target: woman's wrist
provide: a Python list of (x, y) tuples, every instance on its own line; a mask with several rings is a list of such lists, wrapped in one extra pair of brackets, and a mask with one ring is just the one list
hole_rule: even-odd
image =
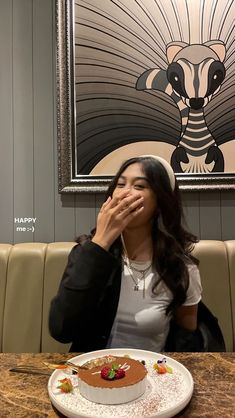
[(94, 236), (91, 241), (98, 245), (107, 251), (108, 251), (111, 245), (112, 244), (110, 244), (105, 240), (104, 239), (104, 238), (99, 237), (95, 235)]

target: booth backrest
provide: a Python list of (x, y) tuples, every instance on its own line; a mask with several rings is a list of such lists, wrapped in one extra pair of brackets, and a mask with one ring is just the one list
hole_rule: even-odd
[[(50, 337), (48, 330), (48, 315), (51, 298), (56, 294), (67, 260), (68, 255), (75, 242), (57, 242), (48, 244), (40, 243), (0, 244), (0, 352), (63, 352), (68, 351), (70, 345), (58, 343)], [(203, 289), (203, 300), (218, 319), (225, 339), (227, 351), (234, 351), (235, 345), (235, 241), (220, 241), (207, 240), (198, 242), (193, 253), (200, 261), (199, 269), (201, 274)]]

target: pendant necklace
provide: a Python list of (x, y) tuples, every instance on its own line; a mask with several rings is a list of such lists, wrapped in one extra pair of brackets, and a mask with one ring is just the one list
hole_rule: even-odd
[[(134, 283), (134, 288), (133, 286), (134, 291), (139, 291), (139, 285), (142, 280), (143, 282), (143, 298), (145, 298), (145, 280), (147, 272), (151, 269), (152, 265), (152, 261), (145, 269), (138, 269), (132, 265), (131, 261), (126, 257), (123, 257), (124, 264), (125, 264), (129, 272), (131, 278)], [(134, 272), (135, 272), (141, 276), (139, 277), (134, 277)]]
[[(143, 280), (143, 298), (145, 298), (145, 278), (147, 273), (152, 267), (152, 260), (150, 263), (145, 269), (139, 269), (135, 267), (134, 267), (129, 258), (128, 255), (123, 236), (121, 233), (121, 239), (123, 247), (124, 253), (122, 258), (129, 272), (131, 278), (134, 284), (134, 288), (133, 286), (134, 291), (139, 291), (139, 285), (142, 280)], [(141, 276), (139, 277), (134, 277), (134, 272), (135, 272)]]

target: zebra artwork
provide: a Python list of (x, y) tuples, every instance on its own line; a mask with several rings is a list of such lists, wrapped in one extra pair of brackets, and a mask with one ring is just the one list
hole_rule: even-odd
[(171, 164), (175, 172), (196, 173), (224, 172), (224, 160), (223, 155), (211, 133), (207, 126), (204, 114), (204, 108), (212, 99), (214, 95), (218, 93), (225, 78), (226, 71), (223, 62), (225, 58), (226, 51), (224, 43), (219, 40), (215, 40), (206, 42), (202, 44), (188, 44), (184, 42), (172, 42), (167, 45), (166, 50), (167, 59), (169, 64), (167, 70), (156, 68), (150, 69), (144, 72), (138, 79), (136, 85), (136, 90), (155, 90), (163, 92), (171, 97), (175, 102), (179, 109), (181, 117), (181, 135), (177, 145), (171, 156)]

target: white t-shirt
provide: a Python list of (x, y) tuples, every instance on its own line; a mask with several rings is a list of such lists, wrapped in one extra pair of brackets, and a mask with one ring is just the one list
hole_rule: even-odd
[[(156, 281), (157, 273), (151, 270), (145, 278), (139, 282), (139, 290), (135, 292), (134, 288), (135, 284), (130, 274), (129, 268), (125, 265), (122, 274), (121, 289), (119, 303), (115, 320), (112, 329), (108, 345), (111, 348), (132, 348), (148, 350), (156, 352), (163, 351), (169, 330), (170, 316), (166, 314), (166, 309), (173, 298), (172, 293), (162, 280), (155, 290), (156, 295), (152, 293), (152, 286)], [(202, 289), (199, 271), (196, 265), (188, 264), (189, 276), (189, 285), (184, 306), (188, 306), (196, 304), (200, 301)], [(144, 269), (150, 263), (136, 262), (131, 261), (131, 264), (138, 269)], [(145, 293), (142, 292), (145, 285)]]

